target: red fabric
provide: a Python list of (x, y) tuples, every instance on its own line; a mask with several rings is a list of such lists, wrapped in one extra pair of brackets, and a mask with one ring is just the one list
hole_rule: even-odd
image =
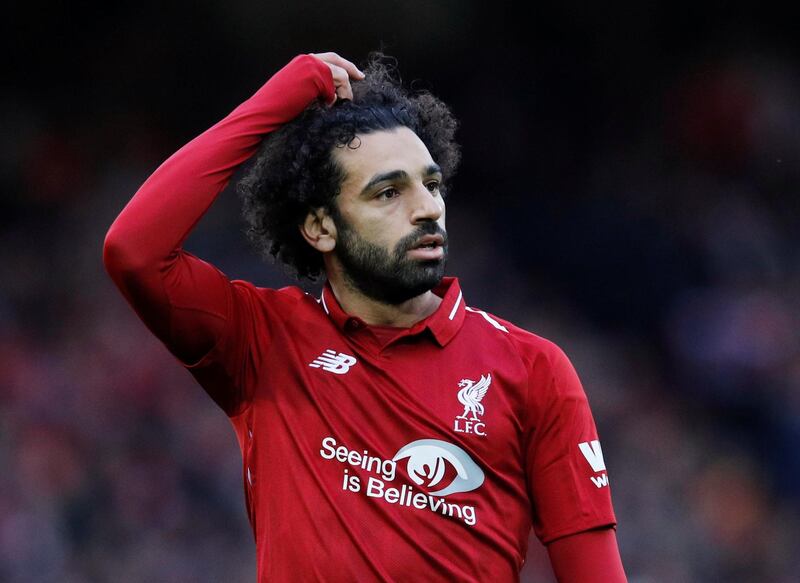
[(584, 532), (561, 538), (551, 543), (547, 548), (553, 569), (559, 583), (626, 583), (627, 579), (620, 559), (615, 530), (610, 528)]
[(443, 299), (435, 314), (389, 338), (385, 329), (376, 335), (359, 319), (344, 313), (327, 284), (318, 300), (295, 288), (268, 290), (243, 281), (229, 281), (219, 270), (180, 249), (182, 242), (242, 162), (255, 151), (261, 136), (297, 115), (313, 99), (332, 100), (333, 86), (327, 66), (307, 55), (294, 60), (232, 114), (177, 152), (152, 175), (117, 219), (107, 235), (104, 258), (109, 273), (141, 317), (231, 418), (241, 448), (247, 509), (256, 539), (259, 581), (327, 580), (510, 581), (518, 579), (531, 525), (544, 543), (615, 522), (595, 427), (583, 389), (566, 355), (554, 344), (466, 304), (457, 280), (447, 277), (435, 291)]
[(177, 151), (150, 176), (112, 225), (106, 237), (104, 248), (104, 263), (110, 275), (145, 323), (183, 361), (197, 359), (210, 349), (221, 335), (231, 307), (228, 303), (231, 291), (230, 283), (216, 268), (184, 251), (180, 247), (193, 228), (227, 184), (238, 167), (255, 153), (264, 135), (297, 116), (305, 107), (319, 97), (329, 103), (334, 97), (333, 81), (328, 66), (310, 55), (300, 55), (275, 75), (251, 97), (224, 119)]

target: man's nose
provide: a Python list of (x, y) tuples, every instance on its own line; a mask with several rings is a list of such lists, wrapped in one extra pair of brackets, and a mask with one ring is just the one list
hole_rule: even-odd
[(412, 217), (412, 223), (415, 224), (426, 221), (436, 221), (442, 216), (444, 208), (444, 202), (440, 195), (432, 193), (424, 184), (420, 184), (414, 189)]

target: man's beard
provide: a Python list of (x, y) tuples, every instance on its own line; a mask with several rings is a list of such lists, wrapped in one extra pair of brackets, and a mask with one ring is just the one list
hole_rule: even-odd
[[(342, 216), (337, 213), (333, 216), (338, 235), (336, 254), (344, 269), (345, 280), (352, 286), (367, 297), (385, 304), (396, 305), (427, 292), (439, 284), (444, 275), (448, 249), (446, 232), (434, 221), (424, 223), (396, 244), (391, 255), (386, 249), (365, 240), (353, 229)], [(443, 258), (435, 260), (416, 260), (408, 258), (407, 253), (424, 235), (438, 235), (443, 237)]]

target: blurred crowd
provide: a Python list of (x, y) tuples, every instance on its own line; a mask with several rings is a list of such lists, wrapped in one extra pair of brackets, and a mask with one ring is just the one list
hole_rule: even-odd
[[(401, 72), (408, 70), (450, 103), (463, 124), (464, 164), (448, 201), (452, 275), (460, 276), (467, 303), (497, 314), (558, 343), (572, 359), (589, 395), (608, 465), (622, 557), (632, 583), (731, 581), (760, 583), (796, 581), (800, 561), (800, 276), (800, 78), (796, 49), (749, 35), (745, 44), (730, 41), (748, 27), (729, 24), (707, 40), (703, 30), (676, 55), (656, 13), (639, 12), (626, 18), (634, 31), (624, 40), (609, 27), (571, 15), (547, 31), (570, 48), (548, 51), (546, 39), (526, 40), (523, 27), (467, 4), (453, 6), (449, 26), (427, 26), (393, 41)], [(224, 8), (202, 2), (200, 24), (181, 28), (181, 10), (165, 9), (161, 30), (123, 12), (110, 31), (91, 18), (84, 22), (95, 43), (71, 41), (64, 52), (33, 47), (30, 67), (46, 52), (60, 73), (12, 88), (0, 101), (0, 399), (0, 582), (254, 581), (255, 550), (244, 507), (238, 446), (227, 418), (141, 324), (105, 275), (101, 260), (102, 237), (115, 216), (162, 159), (235, 106), (296, 52), (334, 48), (356, 59), (378, 45), (379, 33), (337, 47), (334, 35), (303, 43), (274, 28), (258, 44), (255, 3), (241, 1)], [(235, 191), (229, 187), (186, 245), (233, 276), (273, 287), (292, 283), (278, 267), (263, 264), (245, 245)], [(553, 581), (543, 548), (533, 538), (522, 582)], [(477, 21), (488, 39), (481, 54), (464, 58)], [(288, 31), (303, 20), (300, 7), (278, 12)], [(53, 32), (65, 14), (56, 10), (40, 26)], [(441, 36), (435, 63), (429, 56), (432, 30)], [(483, 82), (490, 67), (495, 84)]]

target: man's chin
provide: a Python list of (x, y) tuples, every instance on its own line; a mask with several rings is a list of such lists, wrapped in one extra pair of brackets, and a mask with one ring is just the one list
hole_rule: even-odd
[(440, 284), (444, 276), (444, 266), (440, 263), (427, 266), (425, 276), (418, 279), (415, 285), (407, 287), (409, 298), (416, 297), (434, 289)]

